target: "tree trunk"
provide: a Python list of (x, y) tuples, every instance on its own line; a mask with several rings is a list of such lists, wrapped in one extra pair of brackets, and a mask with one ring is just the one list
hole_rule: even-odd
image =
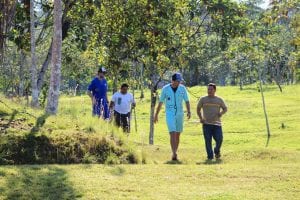
[(114, 76), (113, 79), (113, 94), (118, 91), (118, 85), (117, 87), (118, 81), (117, 76)]
[(144, 63), (142, 63), (141, 68), (139, 80), (140, 84), (139, 82), (141, 92), (140, 99), (143, 99), (145, 97), (144, 94), (144, 80), (143, 76), (144, 72)]
[[(37, 84), (39, 94), (44, 84), (44, 80), (45, 74), (47, 70), (51, 60), (52, 54), (52, 52), (53, 40), (52, 40), (45, 60), (44, 61), (40, 71), (38, 75)], [(68, 31), (70, 28), (70, 23), (66, 18), (68, 11), (75, 5), (76, 1), (68, 1), (65, 5), (65, 6), (62, 19), (62, 40), (63, 40), (67, 37), (68, 33)]]
[(160, 78), (157, 80), (155, 75), (153, 74), (152, 73), (151, 80), (151, 99), (150, 116), (150, 125), (149, 140), (149, 144), (153, 145), (154, 143), (154, 115), (155, 109), (157, 98), (157, 91), (158, 85), (161, 80), (161, 78)]
[(52, 55), (52, 51), (53, 41), (51, 41), (50, 47), (49, 47), (47, 55), (45, 60), (38, 75), (37, 81), (37, 85), (39, 93), (40, 93), (40, 92), (42, 88), (43, 87), (45, 74), (48, 68)]
[(54, 0), (54, 23), (53, 42), (52, 53), (51, 64), (52, 62), (51, 68), (51, 72), (50, 85), (47, 104), (46, 111), (47, 113), (52, 114), (56, 114), (57, 112), (59, 95), (61, 74), (61, 59), (62, 37), (62, 1), (60, 0)]
[(266, 122), (267, 134), (267, 142), (266, 146), (268, 146), (269, 140), (271, 135), (270, 132), (268, 117), (266, 109), (265, 101), (262, 85), (262, 81), (261, 72), (259, 72), (259, 81), (260, 91), (262, 99), (263, 108)]
[(243, 84), (242, 77), (240, 77), (239, 86), (240, 86), (240, 90), (243, 90)]
[(157, 92), (155, 88), (153, 86), (151, 89), (151, 99), (150, 116), (150, 127), (149, 140), (149, 144), (152, 145), (154, 144), (154, 116), (156, 101), (156, 92)]
[(37, 78), (36, 58), (35, 51), (35, 25), (34, 6), (34, 0), (30, 0), (30, 23), (31, 41), (31, 81), (32, 97), (31, 104), (33, 107), (37, 107), (39, 106), (38, 97)]
[(17, 94), (21, 97), (24, 96), (24, 72), (26, 57), (24, 52), (21, 48), (20, 53), (20, 63), (19, 67), (20, 65), (19, 72), (19, 94)]

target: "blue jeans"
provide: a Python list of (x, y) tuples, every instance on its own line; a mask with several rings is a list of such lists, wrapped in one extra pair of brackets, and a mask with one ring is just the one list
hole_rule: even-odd
[(97, 116), (100, 117), (103, 113), (103, 118), (106, 119), (107, 119), (111, 116), (108, 115), (110, 114), (109, 111), (108, 103), (105, 98), (98, 98), (100, 99), (96, 99), (96, 103), (97, 104), (93, 105), (93, 116)]
[[(205, 141), (206, 150), (208, 159), (213, 159), (214, 157), (214, 153), (216, 154), (220, 154), (220, 149), (222, 144), (223, 138), (222, 128), (221, 126), (206, 124), (204, 124), (203, 127), (203, 133)], [(212, 138), (215, 140), (216, 144), (216, 145), (213, 152), (212, 145)]]

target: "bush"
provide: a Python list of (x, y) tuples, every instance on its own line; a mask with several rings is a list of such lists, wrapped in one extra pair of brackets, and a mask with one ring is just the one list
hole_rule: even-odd
[(29, 134), (24, 136), (19, 136), (13, 135), (3, 136), (0, 145), (0, 164), (50, 164), (57, 163), (61, 164), (78, 163), (105, 163), (109, 164), (128, 163), (137, 163), (137, 159), (133, 153), (128, 151), (124, 145), (118, 141), (115, 141), (113, 137), (108, 138), (99, 136), (95, 134), (78, 134), (54, 136), (40, 135)]

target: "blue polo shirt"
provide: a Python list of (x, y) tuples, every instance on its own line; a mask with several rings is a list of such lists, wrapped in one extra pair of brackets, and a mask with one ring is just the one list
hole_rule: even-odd
[(102, 98), (106, 99), (107, 89), (108, 91), (108, 85), (106, 79), (100, 79), (97, 77), (95, 77), (92, 81), (88, 87), (88, 90), (92, 92), (93, 96), (97, 99), (101, 99)]
[(187, 102), (189, 99), (187, 91), (185, 87), (186, 86), (184, 86), (180, 84), (177, 89), (176, 92), (174, 92), (171, 86), (171, 84), (167, 84), (169, 85), (164, 86), (161, 93), (159, 101), (165, 103), (165, 108), (167, 116), (167, 118), (169, 114), (172, 115), (183, 115), (183, 101)]

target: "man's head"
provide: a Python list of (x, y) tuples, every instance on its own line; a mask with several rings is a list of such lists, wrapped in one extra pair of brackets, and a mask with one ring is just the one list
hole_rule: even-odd
[(106, 70), (105, 67), (101, 66), (100, 65), (98, 71), (98, 75), (100, 78), (104, 78), (105, 74), (106, 74)]
[(125, 83), (124, 82), (121, 86), (120, 91), (122, 94), (126, 94), (128, 91), (129, 85)]
[(216, 88), (216, 84), (212, 83), (209, 83), (208, 86), (207, 93), (208, 91), (208, 96), (213, 97), (215, 96)]
[(172, 86), (173, 88), (177, 88), (182, 81), (183, 81), (182, 77), (180, 73), (176, 73), (172, 75)]

